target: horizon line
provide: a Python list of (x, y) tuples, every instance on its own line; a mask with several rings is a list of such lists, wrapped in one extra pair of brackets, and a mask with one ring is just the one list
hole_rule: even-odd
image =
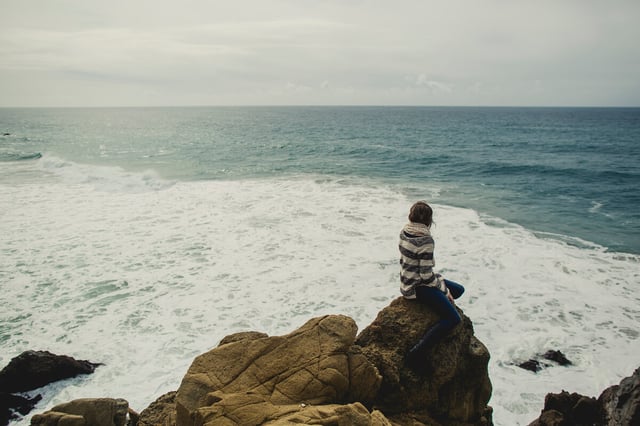
[(326, 107), (331, 108), (364, 108), (368, 107), (375, 108), (529, 108), (533, 109), (538, 108), (542, 109), (565, 108), (597, 108), (601, 109), (608, 108), (629, 109), (640, 108), (640, 105), (471, 105), (431, 105), (409, 104), (297, 104), (215, 104), (199, 105), (187, 104), (181, 105), (178, 104), (174, 105), (73, 105), (69, 106), (57, 105), (50, 105), (6, 106), (0, 105), (0, 109), (87, 109), (130, 108), (279, 108), (322, 108)]

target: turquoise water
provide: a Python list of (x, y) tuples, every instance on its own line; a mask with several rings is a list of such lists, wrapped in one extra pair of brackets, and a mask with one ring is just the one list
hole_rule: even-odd
[(465, 207), (521, 225), (535, 232), (556, 234), (600, 245), (614, 251), (640, 253), (640, 108), (498, 108), (340, 107), (244, 107), (240, 108), (0, 109), (0, 130), (11, 135), (0, 138), (0, 160), (33, 159), (41, 153), (84, 164), (114, 166), (130, 171), (153, 170), (164, 178), (178, 181), (260, 178), (306, 174), (366, 180), (372, 184), (393, 184), (408, 194), (451, 205)]

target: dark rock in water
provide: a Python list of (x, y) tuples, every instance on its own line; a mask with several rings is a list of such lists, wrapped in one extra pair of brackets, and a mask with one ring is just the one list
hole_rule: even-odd
[(532, 359), (529, 360), (524, 362), (518, 365), (519, 367), (533, 372), (537, 372), (541, 370), (542, 366), (540, 362), (536, 360)]
[(529, 426), (557, 426), (580, 425), (605, 426), (635, 426), (640, 425), (640, 369), (637, 369), (632, 376), (624, 379), (617, 385), (611, 386), (602, 393), (598, 399), (564, 391), (558, 394), (546, 394), (544, 407), (539, 418), (533, 421)]
[(362, 351), (380, 371), (383, 381), (373, 405), (385, 414), (390, 421), (400, 425), (427, 424), (486, 425), (491, 424), (491, 408), (487, 406), (492, 390), (488, 372), (489, 353), (486, 347), (475, 337), (471, 321), (460, 310), (462, 321), (458, 326), (425, 354), (423, 361), (425, 374), (417, 374), (405, 365), (405, 354), (419, 339), (430, 325), (439, 320), (439, 316), (423, 304), (400, 297), (378, 313), (377, 319), (359, 334), (355, 343), (362, 347)]
[(567, 359), (565, 355), (561, 352), (556, 350), (548, 350), (543, 356), (543, 358), (557, 363), (562, 366), (565, 366), (572, 365), (572, 362)]
[[(571, 361), (569, 361), (563, 353), (557, 350), (548, 350), (545, 354), (536, 356), (545, 360), (552, 361), (562, 366), (566, 366), (573, 365)], [(545, 368), (554, 365), (534, 358), (524, 362), (518, 364), (519, 367), (533, 372), (537, 372)]]
[(30, 398), (23, 396), (6, 393), (0, 393), (0, 424), (7, 425), (10, 420), (15, 420), (29, 413), (41, 399), (41, 395), (37, 395), (32, 398)]
[(26, 351), (14, 358), (10, 362), (0, 373), (0, 392), (12, 393), (29, 391), (59, 380), (75, 377), (82, 374), (88, 374), (93, 373), (96, 367), (104, 364), (90, 362), (83, 360), (76, 360), (72, 357), (61, 355), (56, 355), (46, 351)]
[(11, 134), (12, 133), (5, 132), (4, 131), (3, 136), (10, 136)]

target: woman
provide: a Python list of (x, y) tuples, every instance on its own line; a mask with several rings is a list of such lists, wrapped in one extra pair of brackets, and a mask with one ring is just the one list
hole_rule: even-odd
[(442, 318), (428, 329), (419, 341), (409, 351), (407, 355), (408, 364), (415, 364), (426, 349), (433, 345), (460, 323), (461, 319), (454, 305), (454, 300), (460, 297), (464, 291), (464, 287), (457, 283), (445, 279), (433, 271), (434, 263), (434, 241), (430, 233), (433, 213), (431, 208), (427, 203), (419, 201), (412, 206), (408, 217), (410, 222), (402, 228), (399, 242), (401, 273), (401, 294), (408, 299), (416, 299), (420, 302), (426, 304)]

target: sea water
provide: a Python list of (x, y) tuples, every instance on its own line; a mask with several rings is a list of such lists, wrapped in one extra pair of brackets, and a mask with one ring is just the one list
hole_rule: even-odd
[[(194, 357), (216, 346), (223, 336), (249, 329), (275, 335), (287, 334), (313, 317), (328, 314), (350, 315), (362, 330), (399, 294), (397, 238), (411, 204), (421, 198), (434, 204), (437, 271), (465, 285), (466, 293), (457, 303), (473, 322), (476, 334), (492, 353), (488, 370), (494, 387), (491, 401), (495, 425), (526, 425), (539, 415), (546, 393), (564, 390), (594, 396), (632, 373), (640, 364), (640, 294), (640, 109), (558, 108), (394, 108), (338, 107), (243, 108), (0, 109), (0, 365), (26, 350), (45, 350), (105, 364), (93, 374), (59, 382), (27, 394), (44, 396), (34, 413), (79, 397), (120, 397), (139, 412), (165, 392), (176, 389)], [(560, 349), (574, 364), (569, 367), (553, 366), (535, 374), (515, 365), (550, 349)], [(15, 425), (29, 424), (29, 415)]]

